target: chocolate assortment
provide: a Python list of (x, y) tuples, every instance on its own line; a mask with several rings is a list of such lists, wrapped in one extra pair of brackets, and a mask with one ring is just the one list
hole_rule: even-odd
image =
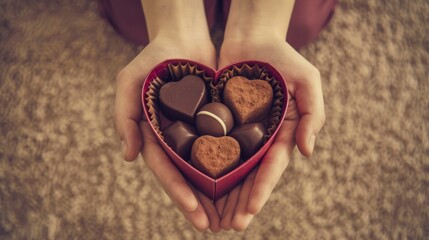
[[(284, 121), (288, 106), (288, 88), (285, 80), (280, 72), (268, 63), (253, 60), (240, 62), (229, 65), (217, 70), (194, 61), (187, 59), (167, 59), (156, 66), (149, 72), (142, 85), (142, 103), (144, 116), (160, 145), (173, 163), (190, 184), (213, 201), (218, 200), (245, 179), (256, 166), (260, 163), (274, 141)], [(239, 76), (245, 78), (239, 85), (244, 85), (248, 82), (262, 80), (267, 82), (271, 86), (273, 94), (272, 103), (263, 111), (259, 111), (257, 118), (245, 117), (241, 121), (237, 115), (239, 108), (232, 110), (225, 100), (225, 86), (230, 84), (234, 87), (232, 79)], [(175, 87), (174, 93), (180, 100), (190, 99), (190, 95), (206, 94), (207, 100), (194, 98), (193, 102), (186, 106), (177, 105), (178, 101), (171, 102), (171, 97), (166, 95), (163, 88), (169, 88), (169, 85)], [(233, 119), (231, 129), (227, 127), (229, 120), (223, 118), (223, 110), (219, 112), (219, 107), (208, 107), (208, 110), (203, 108), (211, 103), (221, 103), (230, 110)], [(193, 86), (184, 91), (179, 90), (180, 83), (187, 78), (192, 78), (200, 82), (206, 90), (201, 92), (202, 88)], [(187, 111), (186, 116), (194, 116), (189, 121), (178, 119), (178, 115), (171, 114), (172, 110), (186, 109), (188, 105), (196, 111)], [(214, 132), (207, 132), (206, 122), (214, 121), (209, 129), (213, 128)], [(262, 138), (261, 131), (266, 133)], [(220, 154), (228, 152), (227, 156)], [(210, 134), (221, 135), (217, 137)], [(261, 94), (257, 92), (251, 95)], [(227, 133), (224, 137), (225, 129)], [(201, 111), (205, 112), (198, 115)]]
[(257, 79), (251, 80), (241, 76), (235, 76), (226, 81), (220, 102), (214, 101), (209, 95), (211, 85), (197, 75), (185, 75), (181, 79), (165, 83), (159, 90), (159, 100), (161, 113), (167, 117), (173, 123), (161, 131), (167, 145), (183, 159), (190, 162), (197, 169), (213, 178), (217, 178), (227, 173), (239, 165), (240, 160), (247, 160), (261, 148), (268, 133), (263, 121), (270, 112), (273, 102), (273, 89), (268, 81)]

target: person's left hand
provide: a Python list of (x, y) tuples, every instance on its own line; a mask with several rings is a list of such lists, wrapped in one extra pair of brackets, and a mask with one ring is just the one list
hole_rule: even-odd
[[(274, 142), (269, 149), (260, 164), (246, 178), (243, 183), (236, 187), (230, 192), (215, 203), (216, 208), (221, 218), (220, 224), (223, 230), (228, 230), (233, 229), (236, 231), (244, 231), (248, 226), (252, 220), (254, 215), (258, 214), (265, 204), (274, 188), (288, 164), (295, 144), (293, 135), (297, 122), (296, 110), (289, 111), (285, 120), (276, 137)], [(292, 101), (288, 107), (294, 108), (296, 104)]]
[(242, 184), (234, 189), (226, 196), (218, 200), (215, 204), (218, 212), (221, 216), (221, 227), (226, 230), (233, 229), (237, 231), (243, 231), (248, 227), (254, 215), (258, 214), (262, 209), (289, 162), (296, 143), (301, 153), (306, 156), (310, 156), (313, 150), (316, 136), (324, 124), (325, 116), (322, 90), (319, 71), (280, 37), (263, 35), (241, 40), (235, 39), (226, 39), (222, 45), (219, 64), (220, 68), (233, 63), (248, 60), (256, 60), (269, 63), (281, 72), (287, 83), (289, 92), (288, 94), (289, 104), (284, 122), (278, 133), (272, 145), (257, 168), (252, 171)]

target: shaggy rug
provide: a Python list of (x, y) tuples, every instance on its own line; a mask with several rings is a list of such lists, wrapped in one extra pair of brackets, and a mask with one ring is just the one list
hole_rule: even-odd
[(424, 0), (409, 1), (351, 0), (340, 1), (333, 20), (317, 41), (303, 50), (302, 54), (320, 70), (322, 75), (327, 121), (316, 143), (315, 152), (311, 159), (304, 159), (296, 149), (294, 157), (264, 208), (245, 232), (199, 233), (192, 227), (170, 201), (141, 158), (131, 164), (121, 159), (120, 143), (114, 131), (113, 114), (116, 75), (141, 49), (118, 36), (107, 22), (100, 18), (96, 3), (92, 1), (24, 1), (2, 0), (0, 7), (0, 239), (426, 239), (429, 234), (429, 70), (429, 3)]

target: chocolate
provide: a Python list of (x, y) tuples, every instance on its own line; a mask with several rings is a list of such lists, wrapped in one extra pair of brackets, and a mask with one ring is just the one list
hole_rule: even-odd
[(196, 119), (196, 127), (200, 135), (209, 135), (219, 137), (227, 135), (233, 127), (234, 120), (231, 112), (225, 104), (214, 102), (203, 106), (197, 114)]
[(176, 121), (163, 130), (164, 141), (184, 160), (189, 160), (192, 146), (193, 142), (199, 137), (194, 127), (184, 122), (180, 121)]
[(209, 97), (207, 91), (205, 82), (199, 77), (195, 75), (187, 75), (177, 82), (171, 82), (167, 83), (161, 87), (159, 94), (160, 105), (163, 112), (166, 116), (172, 120), (179, 120), (184, 121), (193, 125), (195, 121), (195, 116), (200, 107), (201, 107), (207, 103)]
[(202, 172), (214, 178), (220, 177), (225, 174), (231, 170), (239, 164), (240, 151), (240, 147), (238, 142), (233, 138), (228, 136), (218, 137), (214, 137), (206, 135), (198, 138), (193, 144), (191, 154), (191, 161), (194, 166)]
[(269, 112), (271, 108), (273, 100), (273, 90), (270, 84), (264, 80), (250, 80), (239, 75), (228, 80), (224, 88), (223, 97), (224, 102), (231, 110), (237, 123), (240, 125), (247, 123), (258, 122), (262, 120)]
[(162, 130), (166, 128), (172, 124), (173, 122), (169, 119), (161, 112), (159, 114), (159, 119), (161, 131)]
[(260, 123), (251, 123), (249, 124), (245, 124), (234, 128), (230, 135), (232, 137), (238, 141), (240, 146), (241, 152), (241, 156), (245, 161), (249, 158), (260, 149), (263, 144), (265, 139), (265, 135), (267, 134), (267, 129), (264, 124)]

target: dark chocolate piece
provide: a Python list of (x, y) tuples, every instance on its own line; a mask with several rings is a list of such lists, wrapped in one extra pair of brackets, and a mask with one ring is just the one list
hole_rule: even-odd
[(219, 137), (227, 135), (233, 127), (234, 120), (231, 112), (225, 104), (214, 102), (203, 106), (197, 114), (196, 119), (196, 127), (200, 135), (209, 135)]
[(159, 94), (159, 97), (161, 109), (166, 116), (172, 120), (179, 120), (194, 124), (195, 120), (195, 116), (197, 112), (201, 107), (207, 103), (208, 99), (208, 95), (205, 82), (199, 77), (195, 75), (187, 75), (177, 82), (170, 82), (161, 87)]
[(191, 161), (194, 166), (202, 172), (214, 178), (220, 177), (225, 174), (231, 170), (239, 164), (240, 151), (240, 147), (238, 142), (233, 138), (228, 136), (218, 137), (214, 137), (207, 135), (198, 138), (194, 143), (192, 147), (191, 156)]
[(268, 114), (271, 109), (273, 98), (273, 90), (271, 84), (264, 80), (250, 80), (239, 75), (228, 80), (226, 83), (223, 94), (223, 101), (231, 110), (237, 123), (240, 125), (247, 123), (260, 122)]
[(175, 152), (186, 161), (190, 159), (190, 154), (193, 142), (199, 137), (194, 127), (184, 122), (180, 121), (176, 121), (169, 126), (165, 129), (163, 131), (164, 140), (173, 150)]
[(241, 151), (241, 155), (244, 160), (246, 160), (249, 158), (261, 148), (264, 142), (264, 138), (267, 133), (267, 128), (261, 123), (252, 123), (246, 124), (234, 128), (230, 135), (232, 137), (238, 141), (240, 145)]
[(172, 124), (173, 122), (169, 119), (160, 111), (159, 114), (159, 121), (161, 130), (165, 129), (166, 128)]

